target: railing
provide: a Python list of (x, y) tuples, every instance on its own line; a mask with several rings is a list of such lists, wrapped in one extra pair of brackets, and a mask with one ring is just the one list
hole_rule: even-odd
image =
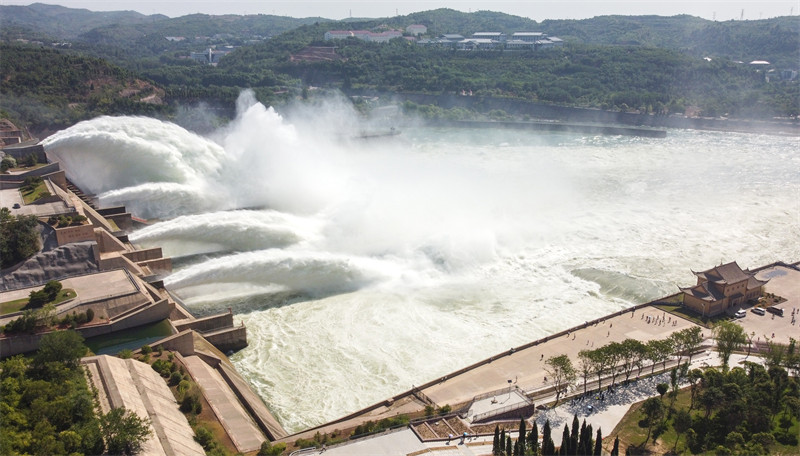
[(471, 423), (475, 423), (490, 417), (499, 416), (507, 413), (526, 408), (534, 406), (532, 402), (524, 402), (507, 406), (500, 409), (497, 409), (479, 414), (472, 417), (470, 421)]
[(437, 404), (420, 390), (419, 388), (415, 387), (412, 386), (411, 393), (421, 401), (426, 404), (437, 408)]

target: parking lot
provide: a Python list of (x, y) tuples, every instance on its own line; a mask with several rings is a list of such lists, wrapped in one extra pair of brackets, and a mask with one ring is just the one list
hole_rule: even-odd
[(769, 281), (765, 287), (765, 293), (772, 293), (787, 300), (774, 307), (784, 309), (784, 313), (782, 317), (766, 311), (762, 316), (752, 311), (753, 307), (749, 306), (742, 309), (746, 311), (746, 317), (736, 319), (742, 326), (747, 334), (752, 337), (754, 343), (763, 342), (768, 338), (780, 343), (788, 344), (790, 338), (800, 341), (800, 289), (800, 271), (782, 266), (776, 266), (757, 272), (756, 278)]

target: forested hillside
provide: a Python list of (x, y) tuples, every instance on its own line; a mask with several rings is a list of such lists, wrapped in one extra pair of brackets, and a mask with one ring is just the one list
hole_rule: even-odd
[(0, 105), (6, 116), (39, 129), (61, 128), (81, 120), (104, 114), (120, 113), (137, 114), (156, 114), (166, 112), (169, 108), (163, 102), (163, 90), (123, 69), (111, 65), (100, 59), (65, 53), (60, 51), (32, 46), (0, 44), (3, 63), (0, 73), (3, 83), (0, 89)]
[[(490, 11), (467, 13), (442, 9), (395, 17), (365, 20), (329, 21), (318, 18), (297, 19), (265, 15), (229, 16), (191, 15), (173, 19), (129, 12), (95, 13), (37, 4), (27, 7), (0, 6), (3, 42), (39, 40), (37, 45), (4, 44), (3, 107), (17, 119), (47, 125), (64, 125), (96, 114), (161, 113), (167, 116), (177, 105), (204, 101), (231, 108), (241, 89), (252, 88), (261, 102), (278, 105), (294, 97), (308, 96), (312, 87), (343, 91), (350, 94), (397, 92), (495, 97), (562, 105), (663, 114), (683, 114), (686, 110), (703, 115), (758, 118), (789, 117), (800, 115), (800, 91), (796, 74), (800, 44), (800, 18), (787, 17), (764, 20), (715, 22), (689, 16), (606, 16), (583, 20), (548, 20), (538, 23), (526, 18)], [(468, 36), (477, 31), (537, 31), (562, 38), (566, 44), (559, 48), (522, 51), (465, 51), (424, 47), (402, 37), (387, 43), (371, 43), (352, 39), (330, 42), (323, 39), (326, 30), (400, 30), (411, 24), (427, 25), (429, 38), (448, 32)], [(189, 59), (190, 53), (215, 48), (233, 50), (214, 67)], [(327, 59), (307, 59), (301, 56), (314, 54), (314, 46), (335, 48)], [(767, 60), (770, 65), (749, 65), (752, 60)]]

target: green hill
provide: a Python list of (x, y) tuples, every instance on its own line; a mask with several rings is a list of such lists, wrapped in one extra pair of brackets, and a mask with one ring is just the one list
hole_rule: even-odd
[(164, 104), (164, 90), (119, 67), (114, 66), (103, 60), (30, 45), (18, 45), (0, 44), (3, 65), (0, 69), (0, 78), (3, 82), (0, 92), (0, 104), (6, 116), (31, 126), (35, 130), (59, 128), (68, 126), (80, 120), (104, 114), (157, 114), (167, 112), (170, 108)]

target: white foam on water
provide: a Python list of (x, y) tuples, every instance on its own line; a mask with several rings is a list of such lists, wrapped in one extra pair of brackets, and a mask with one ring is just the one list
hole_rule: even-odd
[(360, 130), (351, 108), (337, 109), (334, 101), (302, 121), (302, 110), (292, 113), (292, 122), (244, 95), (236, 121), (206, 140), (174, 125), (145, 118), (98, 118), (55, 134), (44, 143), (48, 154), (64, 162), (71, 180), (104, 200), (124, 203), (140, 216), (171, 218), (131, 234), (134, 243), (164, 246), (167, 255), (192, 258), (164, 280), (197, 313), (211, 313), (233, 307), (248, 329), (249, 346), (231, 358), (290, 432), (326, 422), (509, 348), (623, 308), (672, 293), (694, 281), (691, 271), (735, 260), (744, 268), (800, 257), (800, 155), (794, 138), (710, 132), (669, 131), (666, 139), (549, 135), (507, 130), (466, 130), (411, 127), (389, 141), (344, 142), (336, 134)]

